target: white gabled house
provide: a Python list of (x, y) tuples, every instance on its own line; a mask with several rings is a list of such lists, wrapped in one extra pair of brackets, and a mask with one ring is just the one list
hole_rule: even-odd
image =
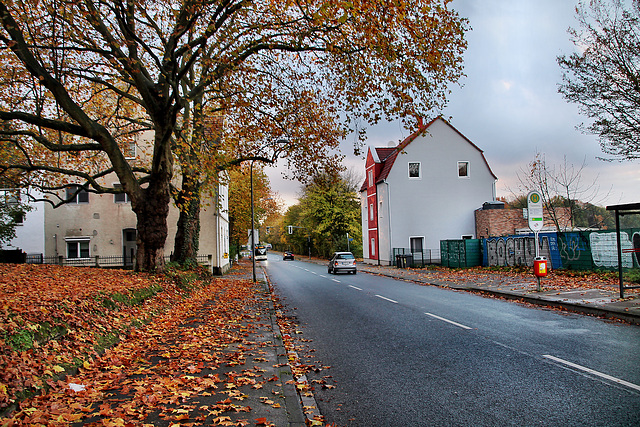
[(481, 150), (443, 118), (439, 117), (425, 125), (420, 121), (418, 130), (395, 147), (369, 148), (365, 164), (366, 174), (365, 182), (360, 190), (363, 238), (364, 263), (387, 265), (395, 264), (394, 248), (429, 253), (432, 260), (440, 261), (440, 240), (471, 238), (476, 238), (474, 211), (486, 202), (495, 200), (495, 183), (497, 178), (491, 170)]
[(3, 249), (18, 250), (28, 254), (40, 254), (44, 253), (45, 230), (44, 229), (44, 202), (32, 202), (27, 194), (31, 193), (36, 198), (41, 198), (41, 194), (34, 190), (22, 188), (7, 188), (0, 188), (0, 203), (24, 203), (32, 209), (15, 218), (16, 228), (15, 226), (16, 235), (14, 239), (7, 243)]

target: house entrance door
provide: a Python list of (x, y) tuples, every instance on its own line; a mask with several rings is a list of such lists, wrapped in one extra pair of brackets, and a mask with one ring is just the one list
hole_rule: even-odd
[(134, 262), (136, 251), (136, 242), (137, 232), (135, 228), (128, 228), (123, 230), (123, 264), (126, 266), (132, 266)]

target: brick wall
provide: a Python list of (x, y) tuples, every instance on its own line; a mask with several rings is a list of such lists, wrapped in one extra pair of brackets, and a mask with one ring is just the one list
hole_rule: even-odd
[[(528, 220), (524, 218), (522, 209), (488, 209), (486, 210), (480, 209), (475, 211), (476, 233), (476, 238), (483, 238), (499, 236), (503, 236), (515, 234), (515, 230), (528, 227)], [(565, 224), (568, 225), (569, 217), (569, 208), (562, 208), (557, 210), (557, 213), (561, 227)], [(554, 227), (555, 225), (552, 220), (546, 209), (543, 211), (544, 223), (544, 227)]]

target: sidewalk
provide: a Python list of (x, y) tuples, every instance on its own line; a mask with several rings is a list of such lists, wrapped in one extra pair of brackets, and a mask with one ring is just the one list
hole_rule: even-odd
[[(258, 282), (252, 283), (251, 262), (239, 262), (226, 276), (213, 278), (208, 285), (193, 289), (189, 296), (171, 291), (159, 295), (166, 300), (157, 306), (149, 305), (145, 309), (155, 310), (155, 315), (150, 322), (120, 334), (118, 343), (106, 349), (100, 354), (95, 352), (85, 357), (83, 364), (69, 368), (65, 375), (46, 381), (50, 388), (42, 394), (36, 394), (0, 411), (0, 426), (36, 425), (85, 426), (112, 426), (143, 425), (149, 426), (206, 425), (278, 427), (302, 427), (316, 424), (314, 402), (310, 403), (304, 392), (308, 387), (296, 364), (296, 359), (285, 345), (289, 337), (286, 325), (279, 326), (279, 311), (262, 268), (257, 269)], [(52, 352), (50, 358), (62, 372), (63, 356)], [(0, 379), (0, 397), (7, 391), (6, 370)], [(11, 371), (31, 372), (22, 364), (10, 365)], [(21, 358), (34, 357), (31, 351), (23, 351)], [(100, 270), (87, 270), (86, 275), (100, 274)], [(37, 366), (53, 362), (41, 358)], [(81, 271), (69, 268), (70, 276)]]
[[(401, 269), (394, 266), (381, 266), (358, 263), (358, 271), (410, 281), (421, 284), (492, 295), (543, 306), (561, 307), (571, 311), (607, 318), (618, 319), (640, 325), (640, 289), (625, 290), (625, 298), (621, 300), (617, 283), (591, 282), (578, 277), (559, 276), (552, 273), (548, 276), (541, 279), (542, 292), (537, 292), (537, 281), (534, 275), (500, 273), (478, 268), (464, 269), (423, 269), (413, 268)], [(300, 260), (324, 265), (328, 261), (299, 257)]]

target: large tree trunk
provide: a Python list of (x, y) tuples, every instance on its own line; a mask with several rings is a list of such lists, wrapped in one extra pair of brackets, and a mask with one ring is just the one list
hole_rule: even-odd
[(168, 233), (167, 220), (170, 200), (169, 185), (169, 180), (167, 179), (150, 183), (149, 187), (144, 190), (144, 203), (141, 203), (135, 210), (137, 217), (137, 244), (136, 263), (135, 267), (136, 271), (149, 271), (162, 272), (164, 269), (164, 247)]
[[(137, 249), (135, 271), (143, 271), (156, 272), (160, 273), (164, 271), (164, 248), (168, 232), (167, 221), (171, 199), (170, 190), (170, 185), (173, 173), (173, 156), (169, 139), (171, 132), (171, 125), (159, 126), (155, 129), (154, 153), (152, 161), (152, 172), (146, 188), (140, 188), (143, 197), (132, 199), (132, 208), (136, 214), (137, 220)], [(165, 123), (171, 122), (165, 119)]]
[(183, 264), (190, 262), (196, 263), (199, 247), (200, 223), (200, 183), (195, 180), (189, 172), (183, 175), (182, 189), (177, 202), (180, 212), (175, 239), (174, 252), (171, 260)]

